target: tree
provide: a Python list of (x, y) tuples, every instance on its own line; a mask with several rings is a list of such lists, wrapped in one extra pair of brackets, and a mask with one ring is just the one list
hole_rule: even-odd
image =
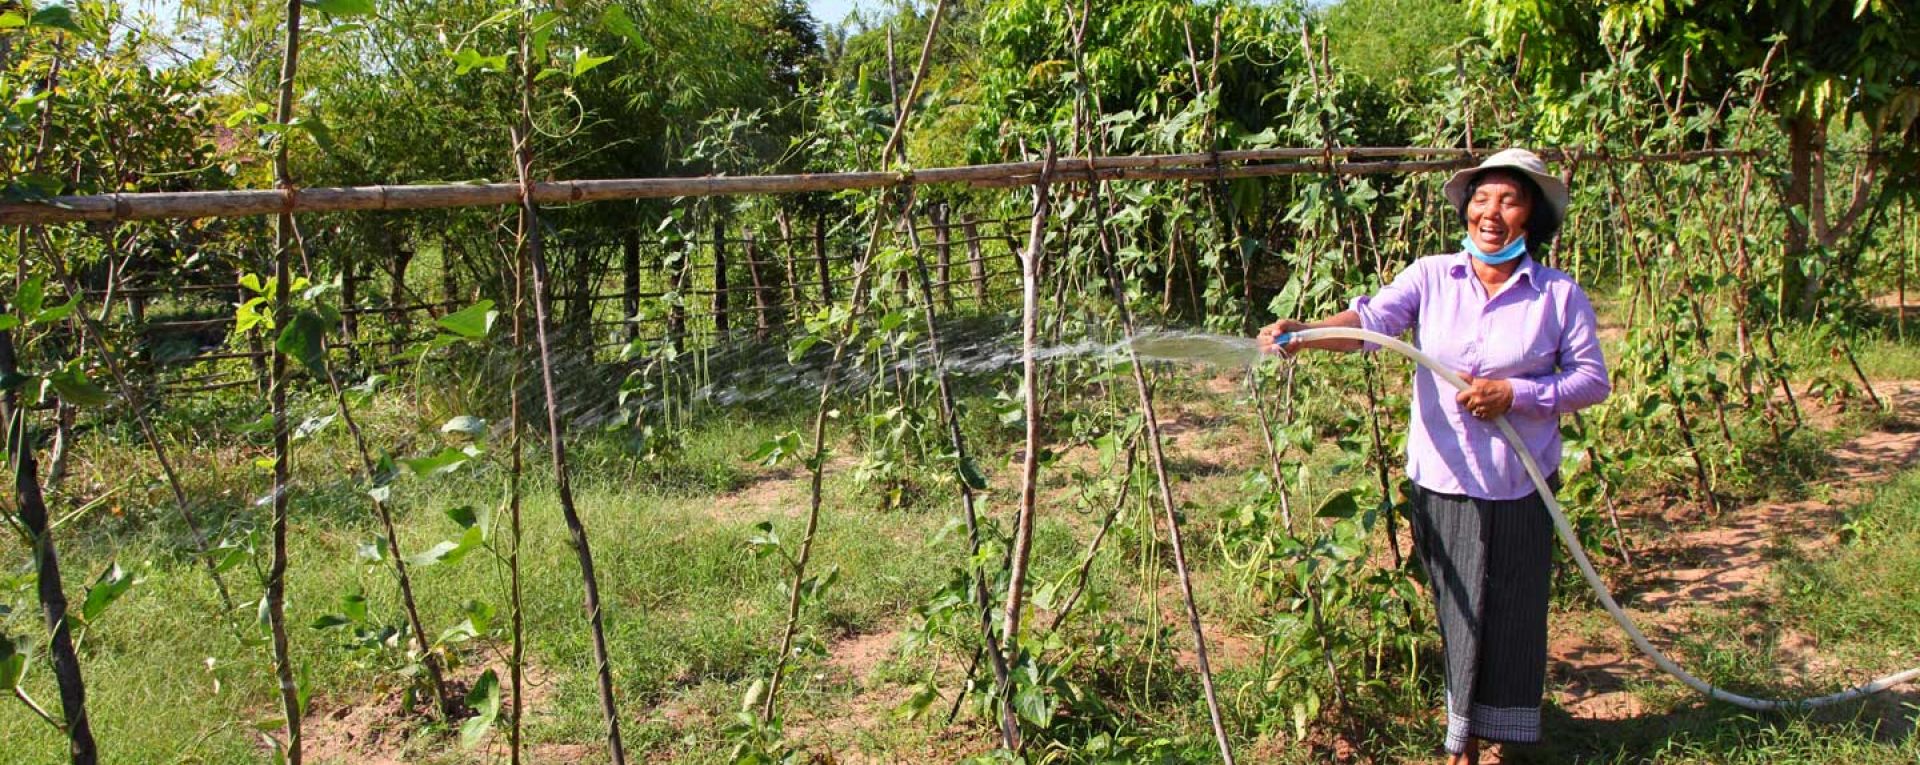
[(1335, 63), (1345, 71), (1380, 85), (1414, 86), (1422, 82), (1424, 73), (1433, 68), (1446, 48), (1473, 34), (1476, 27), (1459, 0), (1342, 0), (1325, 9), (1325, 27)]
[[(1869, 211), (1890, 194), (1914, 192), (1920, 136), (1914, 116), (1920, 109), (1920, 59), (1912, 51), (1920, 34), (1920, 12), (1897, 0), (1708, 0), (1686, 3), (1573, 0), (1468, 0), (1499, 49), (1522, 59), (1524, 73), (1539, 76), (1541, 87), (1568, 93), (1578, 88), (1581, 74), (1599, 67), (1618, 51), (1638, 47), (1650, 54), (1651, 75), (1713, 103), (1738, 87), (1744, 73), (1765, 73), (1762, 103), (1785, 136), (1789, 161), (1782, 195), (1788, 207), (1786, 266), (1780, 298), (1782, 312), (1804, 318), (1815, 314), (1831, 283), (1826, 274), (1846, 270), (1845, 262), (1814, 263), (1843, 257), (1841, 241), (1865, 228)], [(1829, 184), (1830, 168), (1846, 166), (1829, 149), (1830, 132), (1836, 128), (1865, 134), (1845, 199), (1835, 199)]]

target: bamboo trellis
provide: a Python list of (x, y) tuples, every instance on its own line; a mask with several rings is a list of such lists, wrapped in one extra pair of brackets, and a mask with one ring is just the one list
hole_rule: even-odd
[[(519, 205), (523, 189), (518, 183), (474, 183), (134, 193), (52, 197), (44, 201), (0, 203), (0, 225), (238, 217), (285, 214)], [(1231, 179), (1323, 174), (1352, 175), (1444, 172), (1471, 166), (1488, 151), (1438, 147), (1271, 148), (1267, 149), (1159, 155), (1062, 157), (1054, 181), (1062, 183), (1119, 180), (1204, 182)], [(989, 189), (1037, 184), (1042, 162), (1027, 161), (912, 170), (775, 175), (553, 181), (530, 184), (531, 202), (542, 205), (663, 198), (779, 194), (851, 190), (872, 190), (911, 185), (965, 184)], [(1581, 162), (1655, 163), (1755, 156), (1751, 150), (1705, 149), (1693, 151), (1621, 155), (1573, 150), (1541, 151), (1547, 160), (1575, 158)], [(1385, 157), (1443, 157), (1439, 159), (1377, 159)]]

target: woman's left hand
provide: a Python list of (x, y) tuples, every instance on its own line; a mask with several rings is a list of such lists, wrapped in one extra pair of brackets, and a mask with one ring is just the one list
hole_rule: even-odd
[(1506, 380), (1486, 379), (1477, 379), (1464, 372), (1460, 375), (1470, 386), (1456, 395), (1456, 401), (1465, 411), (1482, 420), (1490, 421), (1504, 414), (1511, 408), (1513, 401), (1513, 391), (1511, 385)]

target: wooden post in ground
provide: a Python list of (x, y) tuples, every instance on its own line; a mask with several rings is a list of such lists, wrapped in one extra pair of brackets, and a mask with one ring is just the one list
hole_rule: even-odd
[(416, 252), (389, 232), (388, 237), (390, 260), (388, 301), (390, 329), (390, 352), (396, 356), (405, 349), (406, 340), (410, 335), (410, 314), (403, 309), (406, 303), (406, 273)]
[(1896, 255), (1897, 289), (1897, 336), (1903, 344), (1906, 339), (1907, 291), (1907, 278), (1908, 262), (1915, 251), (1920, 249), (1920, 226), (1915, 226), (1910, 203), (1903, 203), (1907, 214), (1901, 217), (1907, 222), (1908, 246), (1904, 253)]
[(775, 209), (775, 220), (780, 237), (780, 257), (784, 267), (787, 295), (787, 305), (791, 306), (790, 311), (801, 311), (803, 304), (802, 286), (799, 277), (797, 259), (794, 255), (793, 236), (792, 227), (784, 209)]
[(757, 340), (764, 341), (768, 338), (773, 321), (771, 316), (774, 299), (768, 284), (763, 278), (760, 263), (761, 256), (755, 235), (750, 232), (744, 234), (743, 242), (746, 265), (753, 292), (755, 313), (755, 336)]
[(669, 292), (674, 293), (675, 298), (668, 307), (667, 321), (668, 339), (671, 345), (677, 349), (684, 348), (688, 276), (690, 269), (690, 254), (691, 248), (685, 240), (675, 240), (667, 244), (666, 257), (673, 260), (669, 278)]
[(951, 248), (948, 204), (942, 203), (931, 207), (930, 214), (935, 242), (937, 288), (937, 298), (942, 309), (950, 313), (953, 309), (951, 282)]
[(827, 224), (824, 214), (816, 217), (814, 221), (813, 244), (821, 291), (820, 306), (824, 307), (832, 305), (834, 301), (827, 250)]
[[(346, 309), (353, 309), (359, 307), (359, 277), (354, 258), (342, 251), (337, 257), (337, 264), (341, 280), (341, 306)], [(347, 364), (350, 369), (356, 370), (360, 369), (359, 326), (358, 314), (350, 310), (342, 314), (342, 335), (347, 355)]]
[(713, 268), (713, 291), (711, 304), (713, 315), (715, 338), (726, 336), (730, 330), (728, 282), (728, 265), (727, 261), (725, 232), (726, 216), (722, 212), (716, 209), (712, 216), (713, 220), (712, 236)]
[(519, 52), (521, 84), (518, 126), (510, 132), (521, 195), (520, 228), (526, 261), (532, 278), (534, 329), (547, 417), (549, 446), (556, 499), (569, 532), (569, 545), (576, 555), (583, 587), (584, 609), (590, 629), (598, 693), (611, 765), (626, 765), (627, 759), (623, 741), (599, 586), (586, 528), (578, 512), (571, 486), (565, 439), (566, 430), (556, 392), (555, 367), (550, 315), (551, 285), (536, 201), (533, 195), (532, 103), (535, 79), (532, 51), (534, 8), (523, 7)]
[(962, 227), (963, 236), (969, 255), (969, 265), (974, 297), (978, 305), (983, 306), (987, 303), (987, 277), (977, 220), (971, 213), (963, 218)]
[[(61, 701), (61, 711), (69, 744), (69, 760), (76, 765), (91, 765), (97, 761), (97, 751), (85, 705), (85, 688), (67, 614), (68, 606), (34, 455), (35, 445), (27, 430), (28, 412), (20, 406), (18, 387), (9, 385), (0, 396), (0, 434), (4, 432), (14, 480), (15, 510), (31, 547), (38, 598), (49, 637), (49, 651)], [(0, 374), (12, 379), (17, 373), (11, 331), (0, 330)], [(29, 701), (29, 706), (52, 723), (53, 719)], [(24, 246), (25, 234), (19, 237)]]
[(623, 314), (622, 319), (626, 327), (625, 335), (629, 343), (639, 339), (640, 333), (639, 324), (632, 319), (639, 313), (640, 270), (640, 241), (638, 228), (631, 228), (624, 232), (622, 247), (622, 266), (623, 284), (622, 307)]
[(432, 317), (443, 316), (456, 310), (460, 301), (458, 278), (454, 270), (454, 246), (450, 238), (441, 236), (440, 282), (443, 305), (431, 312)]

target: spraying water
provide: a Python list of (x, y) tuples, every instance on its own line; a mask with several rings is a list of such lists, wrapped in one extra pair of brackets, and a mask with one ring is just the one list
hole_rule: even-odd
[[(725, 407), (770, 400), (799, 391), (817, 391), (830, 350), (824, 343), (793, 359), (781, 344), (743, 342), (723, 345), (707, 351), (708, 382), (690, 392), (694, 403)], [(1129, 350), (1143, 361), (1237, 369), (1259, 361), (1262, 354), (1254, 338), (1175, 328), (1147, 328), (1130, 339), (1109, 339), (1120, 333), (1118, 328), (1097, 330), (1103, 336), (1082, 338), (1037, 348), (1034, 357), (1045, 363), (1080, 359), (1115, 364), (1129, 360)], [(985, 376), (1020, 366), (1021, 358), (1019, 327), (999, 317), (966, 320), (941, 328), (945, 373), (958, 376)], [(609, 388), (617, 387), (619, 379), (636, 365), (611, 365), (584, 379), (569, 375), (573, 406), (566, 407), (576, 425), (592, 425), (611, 414)], [(866, 373), (842, 375), (835, 386), (852, 391), (897, 372), (910, 375), (934, 373), (932, 350), (924, 343), (900, 348), (898, 353), (879, 366), (865, 366)], [(626, 406), (647, 407), (659, 403), (652, 397), (631, 397)]]

